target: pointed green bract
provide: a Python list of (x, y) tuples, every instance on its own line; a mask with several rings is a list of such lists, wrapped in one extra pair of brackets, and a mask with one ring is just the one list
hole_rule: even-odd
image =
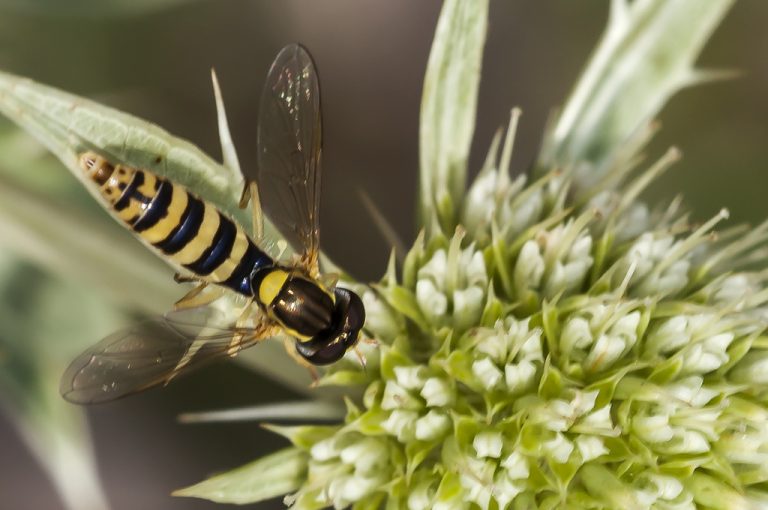
[(179, 496), (202, 498), (222, 503), (243, 504), (264, 500), (280, 496), (298, 489), (306, 476), (307, 454), (296, 448), (287, 448), (231, 471), (218, 475), (192, 486), (177, 490), (172, 494)]
[(420, 207), (421, 223), (430, 235), (439, 231), (450, 234), (457, 223), (456, 211), (463, 201), (469, 151), (474, 131), (478, 89), (480, 78), (482, 55), (486, 35), (488, 0), (476, 0), (468, 2), (459, 0), (446, 0), (443, 6), (434, 39), (424, 80), (420, 121)]

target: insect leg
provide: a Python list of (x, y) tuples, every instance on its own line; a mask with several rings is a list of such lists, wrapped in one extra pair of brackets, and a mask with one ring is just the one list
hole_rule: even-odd
[(221, 297), (225, 293), (224, 289), (217, 287), (209, 287), (207, 282), (201, 282), (174, 304), (174, 309), (176, 310), (192, 308), (209, 304)]
[[(254, 302), (251, 298), (246, 304), (236, 322), (235, 327), (236, 331), (231, 340), (227, 351), (228, 355), (233, 356), (239, 351), (239, 347), (246, 336), (245, 330), (246, 324), (251, 315)], [(262, 318), (256, 327), (256, 331), (249, 331), (248, 335), (257, 336), (262, 333), (262, 332), (267, 322)]]
[(299, 354), (296, 350), (294, 344), (295, 340), (290, 337), (285, 337), (283, 342), (286, 351), (289, 356), (300, 365), (304, 367), (308, 370), (313, 381), (311, 385), (313, 387), (317, 386), (319, 380), (319, 376), (316, 368)]
[(199, 279), (195, 277), (183, 275), (177, 272), (178, 273), (175, 273), (173, 278), (176, 283), (186, 283), (195, 282), (199, 281)]
[(263, 232), (264, 228), (263, 223), (263, 213), (259, 196), (258, 186), (255, 181), (246, 181), (243, 190), (239, 203), (239, 206), (242, 210), (246, 208), (249, 202), (251, 202), (252, 214), (252, 224), (254, 240), (258, 242), (263, 238)]

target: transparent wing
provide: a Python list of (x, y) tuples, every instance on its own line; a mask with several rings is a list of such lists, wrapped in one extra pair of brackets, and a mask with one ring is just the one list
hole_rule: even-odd
[(308, 266), (316, 266), (319, 247), (319, 203), (321, 172), (320, 164), (322, 135), (319, 82), (316, 70), (310, 55), (301, 45), (293, 44), (283, 48), (270, 68), (261, 98), (258, 127), (258, 183), (263, 206), (270, 218)]
[(169, 381), (176, 376), (196, 368), (209, 361), (233, 354), (270, 336), (276, 332), (274, 326), (263, 321), (251, 327), (237, 328), (224, 320), (222, 313), (208, 306), (171, 312), (165, 315), (113, 333), (85, 351), (72, 362), (62, 377), (59, 390), (65, 399), (73, 403), (88, 404), (111, 401)]

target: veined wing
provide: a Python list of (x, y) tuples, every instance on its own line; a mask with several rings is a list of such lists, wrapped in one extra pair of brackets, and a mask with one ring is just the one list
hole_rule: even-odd
[(219, 311), (209, 306), (175, 311), (113, 333), (85, 351), (72, 362), (62, 377), (59, 390), (65, 399), (73, 403), (88, 404), (107, 402), (168, 382), (178, 375), (192, 370), (212, 360), (232, 355), (274, 334), (278, 328), (265, 321), (248, 327), (238, 328), (224, 321)]
[(317, 274), (317, 256), (319, 248), (319, 202), (321, 175), (320, 160), (321, 156), (322, 134), (319, 82), (316, 70), (310, 55), (303, 47), (296, 43), (283, 48), (270, 68), (261, 98), (258, 126), (258, 182), (262, 204), (270, 218), (297, 252), (301, 254), (303, 263), (310, 274)]

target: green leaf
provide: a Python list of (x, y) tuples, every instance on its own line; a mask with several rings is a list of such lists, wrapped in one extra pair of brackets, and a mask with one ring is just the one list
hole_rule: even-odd
[(298, 489), (306, 477), (308, 455), (300, 449), (290, 447), (225, 473), (213, 477), (191, 486), (173, 492), (173, 496), (194, 497), (222, 503), (241, 504), (254, 503), (289, 493)]
[(88, 150), (95, 150), (111, 160), (150, 170), (185, 186), (247, 224), (247, 219), (237, 207), (243, 184), (232, 179), (232, 172), (213, 160), (188, 141), (173, 136), (158, 126), (133, 116), (83, 98), (8, 73), (0, 72), (0, 111), (29, 132), (45, 145), (95, 194), (95, 189), (85, 178), (78, 164), (78, 154)]
[(452, 234), (457, 221), (458, 209), (463, 200), (469, 152), (475, 125), (475, 118), (483, 48), (486, 36), (488, 0), (477, 0), (469, 2), (458, 0), (446, 0), (441, 11), (425, 75), (420, 120), (420, 205), (421, 223), (430, 238), (439, 226), (445, 234)]
[(580, 189), (586, 189), (604, 174), (611, 160), (633, 136), (643, 138), (644, 126), (655, 117), (673, 94), (687, 86), (725, 76), (725, 74), (695, 70), (693, 64), (705, 43), (734, 2), (730, 0), (683, 0), (672, 2), (665, 0), (647, 0), (641, 1), (613, 0), (608, 26), (589, 63), (547, 136), (539, 161), (540, 168), (580, 166), (585, 170), (577, 175), (576, 185)]

